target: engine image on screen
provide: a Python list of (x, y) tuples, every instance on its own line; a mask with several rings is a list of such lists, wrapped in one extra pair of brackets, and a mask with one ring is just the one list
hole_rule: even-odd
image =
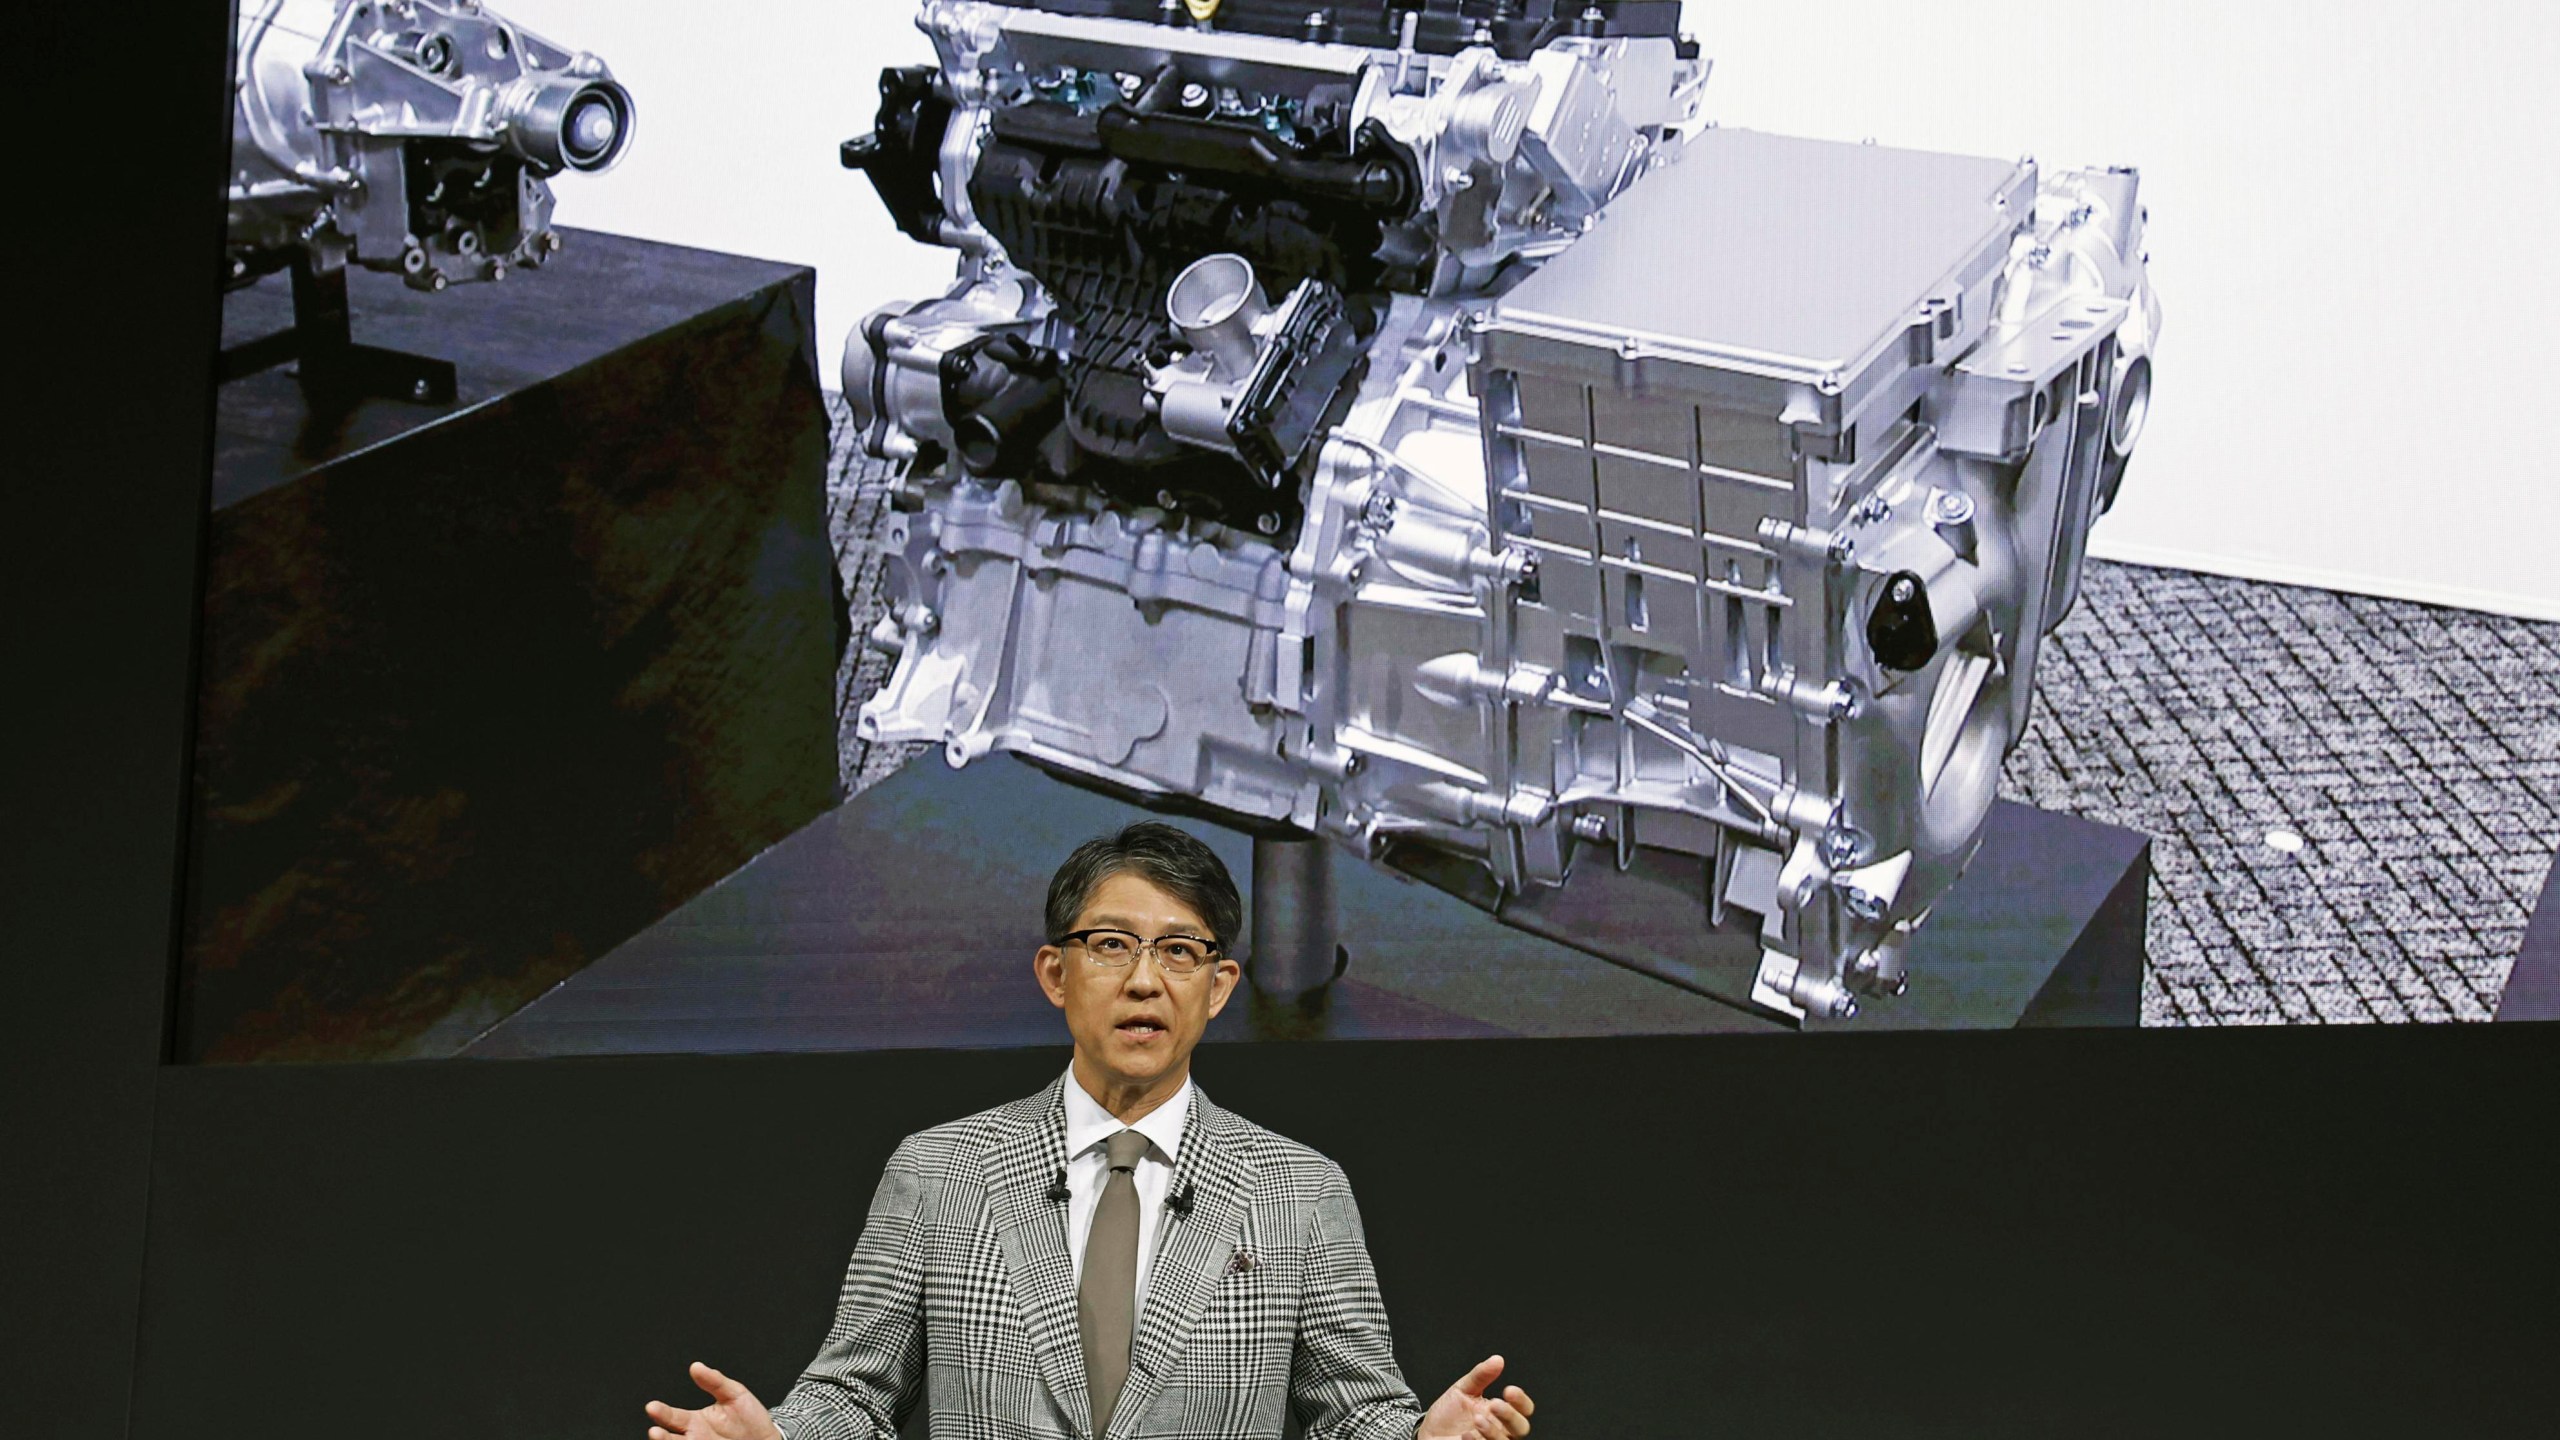
[(634, 124), (631, 97), (595, 56), (569, 51), (510, 23), (473, 0), (242, 0), (233, 58), (233, 130), (226, 252), (228, 282), (239, 285), (302, 260), (322, 272), (351, 264), (400, 274), (415, 288), (439, 291), (451, 283), (503, 279), (513, 267), (537, 265), (558, 246), (547, 178), (563, 171), (605, 170), (623, 154)]
[(2110, 505), (2146, 412), (2157, 307), (2146, 283), (2137, 177), (1716, 129), (1699, 115), (1707, 68), (1674, 3), (928, 0), (919, 19), (941, 63), (886, 73), (877, 130), (844, 146), (909, 236), (962, 253), (949, 294), (877, 310), (847, 343), (843, 387), (871, 454), (906, 463), (888, 530), (890, 611), (869, 638), (897, 663), (857, 721), (865, 740), (939, 743), (953, 765), (1005, 750), (1075, 780), (1246, 827), (1316, 834), (1607, 957), (1571, 920), (1625, 887), (1672, 887), (1695, 902), (1691, 960), (1652, 972), (1762, 1014), (1798, 1021), (1850, 1018), (1863, 995), (1900, 993), (1911, 938), (1979, 846), (2004, 757), (2024, 729), (2039, 641), (2071, 607), (2089, 526)]

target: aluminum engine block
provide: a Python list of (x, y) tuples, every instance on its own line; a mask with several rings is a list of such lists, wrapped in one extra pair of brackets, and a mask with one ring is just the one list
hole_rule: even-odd
[(453, 282), (503, 279), (511, 267), (537, 265), (557, 247), (547, 178), (564, 171), (601, 171), (623, 154), (633, 129), (632, 97), (597, 57), (564, 49), (493, 14), (475, 0), (244, 0), (233, 52), (233, 122), (226, 253), (229, 282), (242, 284), (304, 255), (321, 271), (356, 264), (402, 274), (413, 287), (438, 291)]
[[(869, 640), (897, 663), (857, 720), (864, 739), (938, 743), (955, 766), (1004, 750), (1077, 780), (1244, 825), (1323, 835), (1552, 936), (1775, 1018), (1836, 1020), (1903, 986), (1909, 940), (1979, 846), (2003, 758), (2025, 728), (2038, 643), (2071, 607), (2089, 525), (2111, 502), (2146, 412), (2157, 310), (2145, 277), (2137, 177), (1713, 129), (1697, 118), (1706, 67), (1666, 6), (1407, 6), (1357, 24), (1275, 5), (1152, 6), (929, 0), (920, 17), (941, 64), (887, 77), (881, 129), (847, 146), (909, 233), (963, 252), (948, 296), (878, 311), (847, 344), (844, 390), (874, 454), (909, 462), (888, 532), (891, 608)], [(1641, 954), (1592, 933), (1584, 918), (1665, 887), (1686, 898), (1694, 932)]]

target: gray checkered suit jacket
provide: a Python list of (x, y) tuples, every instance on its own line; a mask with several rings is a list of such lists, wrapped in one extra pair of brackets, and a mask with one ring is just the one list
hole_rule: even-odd
[[(891, 1156), (848, 1268), (837, 1313), (824, 1347), (773, 1415), (788, 1440), (891, 1440), (912, 1405), (926, 1404), (933, 1440), (1093, 1440), (1077, 1325), (1075, 1283), (1065, 1231), (1066, 1205), (1049, 1197), (1065, 1163), (1063, 1079), (1037, 1095), (908, 1137)], [(1339, 1167), (1322, 1155), (1215, 1106), (1196, 1089), (1170, 1193), (1192, 1195), (1191, 1212), (1164, 1215), (1128, 1377), (1107, 1429), (1107, 1440), (1241, 1440), (1282, 1435), (1284, 1403), (1295, 1404), (1309, 1440), (1411, 1440), (1422, 1411), (1392, 1357), (1388, 1327), (1351, 1190)]]

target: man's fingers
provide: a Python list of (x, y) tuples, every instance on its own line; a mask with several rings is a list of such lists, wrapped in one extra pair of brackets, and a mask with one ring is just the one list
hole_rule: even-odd
[(677, 1409), (661, 1402), (651, 1401), (644, 1408), (649, 1417), (670, 1432), (680, 1436), (689, 1430), (694, 1413)]
[(749, 1394), (744, 1386), (703, 1362), (694, 1362), (690, 1368), (691, 1375), (698, 1387), (722, 1403), (729, 1403)]
[[(1516, 1440), (1529, 1432), (1530, 1422), (1526, 1415), (1505, 1399), (1496, 1399), (1487, 1401), (1487, 1410), (1499, 1423), (1509, 1440)], [(1515, 1387), (1509, 1394), (1519, 1394)]]
[(1501, 1374), (1504, 1364), (1503, 1358), (1496, 1354), (1479, 1363), (1457, 1382), (1453, 1388), (1471, 1397), (1480, 1397), (1496, 1378)]
[(1524, 1390), (1515, 1385), (1506, 1387), (1502, 1398), (1523, 1416), (1534, 1415), (1535, 1404)]

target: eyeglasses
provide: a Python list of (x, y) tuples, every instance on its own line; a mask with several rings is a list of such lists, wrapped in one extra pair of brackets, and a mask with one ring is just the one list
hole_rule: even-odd
[(1119, 929), (1099, 928), (1076, 931), (1060, 937), (1054, 944), (1081, 944), (1092, 962), (1104, 968), (1124, 968), (1133, 964), (1142, 952), (1152, 951), (1162, 969), (1171, 974), (1188, 975), (1216, 961), (1220, 946), (1213, 940), (1182, 934), (1160, 936), (1150, 940)]

